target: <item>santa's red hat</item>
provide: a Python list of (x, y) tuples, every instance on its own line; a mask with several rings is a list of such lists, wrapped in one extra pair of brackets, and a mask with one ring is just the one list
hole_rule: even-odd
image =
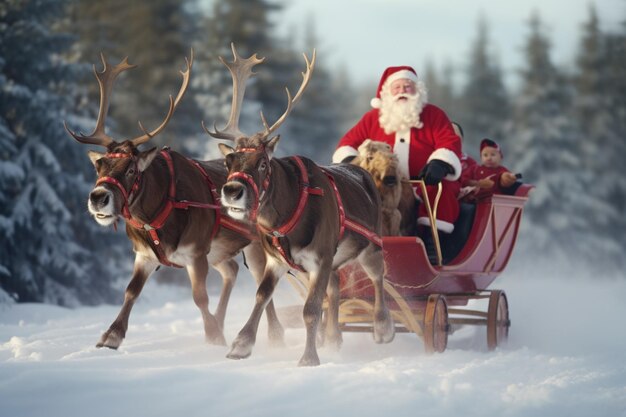
[(379, 83), (376, 97), (372, 99), (370, 103), (373, 108), (381, 108), (381, 92), (384, 86), (390, 84), (394, 81), (400, 79), (408, 79), (416, 83), (418, 82), (418, 78), (416, 72), (412, 67), (408, 66), (396, 66), (392, 67), (389, 67), (384, 71)]
[(495, 148), (500, 154), (503, 158), (503, 154), (501, 149), (499, 145), (494, 141), (488, 138), (485, 138), (481, 141), (480, 146), (480, 150), (482, 153), (483, 148), (488, 147)]

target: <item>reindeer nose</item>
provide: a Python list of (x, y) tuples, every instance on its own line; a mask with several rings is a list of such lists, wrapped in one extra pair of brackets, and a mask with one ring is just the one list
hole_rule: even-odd
[(110, 198), (109, 192), (102, 190), (95, 190), (90, 193), (89, 198), (92, 204), (96, 208), (100, 208), (104, 207), (109, 204)]
[(235, 201), (239, 200), (243, 197), (244, 193), (244, 187), (240, 184), (236, 182), (232, 182), (224, 185), (222, 191), (227, 198), (231, 201)]

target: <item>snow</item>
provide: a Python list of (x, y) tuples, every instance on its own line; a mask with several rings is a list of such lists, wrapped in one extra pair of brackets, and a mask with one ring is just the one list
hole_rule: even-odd
[[(187, 288), (148, 283), (131, 316), (128, 336), (118, 351), (94, 348), (97, 339), (118, 313), (119, 306), (84, 307), (72, 309), (40, 304), (0, 304), (0, 415), (5, 416), (152, 416), (347, 416), (455, 416), (626, 416), (626, 336), (617, 318), (626, 316), (626, 280), (601, 277), (576, 277), (565, 273), (544, 275), (534, 262), (517, 261), (523, 268), (504, 272), (492, 287), (506, 290), (510, 304), (512, 325), (509, 344), (488, 353), (484, 328), (464, 328), (452, 334), (444, 354), (426, 355), (421, 341), (413, 334), (398, 334), (391, 344), (375, 345), (369, 334), (346, 333), (341, 351), (319, 348), (322, 365), (311, 369), (296, 366), (304, 348), (304, 329), (291, 327), (286, 330), (286, 347), (278, 348), (268, 345), (264, 320), (251, 358), (238, 361), (225, 359), (228, 348), (204, 343), (201, 320)], [(231, 342), (251, 311), (254, 298), (252, 279), (243, 272), (234, 291), (226, 321), (226, 337)], [(295, 291), (283, 279), (274, 298), (283, 317), (300, 300)], [(212, 305), (216, 305), (219, 289), (209, 286)]]

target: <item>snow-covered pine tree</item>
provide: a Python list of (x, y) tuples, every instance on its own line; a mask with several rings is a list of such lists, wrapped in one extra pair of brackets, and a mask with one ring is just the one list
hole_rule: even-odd
[(459, 103), (460, 101), (455, 92), (454, 75), (454, 65), (449, 61), (444, 64), (443, 68), (439, 71), (432, 60), (427, 60), (424, 67), (424, 75), (420, 78), (424, 81), (428, 94), (428, 102), (433, 104), (443, 109), (451, 120), (461, 123), (459, 116), (463, 110)]
[(62, 121), (69, 115), (62, 110), (74, 107), (72, 90), (66, 90), (66, 81), (75, 79), (81, 67), (67, 64), (63, 57), (72, 41), (68, 36), (51, 29), (63, 14), (66, 2), (55, 0), (33, 0), (0, 2), (0, 150), (0, 279), (2, 288), (16, 300), (54, 303), (63, 305), (92, 304), (111, 300), (115, 292), (110, 285), (117, 273), (111, 262), (102, 262), (102, 258), (119, 248), (106, 243), (111, 241), (86, 213), (85, 201), (94, 177), (93, 168), (84, 154), (85, 150), (64, 132)]
[(467, 76), (460, 100), (462, 109), (459, 120), (464, 130), (464, 147), (467, 152), (476, 155), (481, 140), (486, 137), (496, 140), (506, 147), (507, 138), (502, 135), (504, 123), (510, 118), (510, 109), (507, 92), (503, 82), (501, 70), (494, 53), (491, 49), (489, 41), (489, 26), (485, 17), (481, 16), (478, 21), (477, 28), (477, 36), (473, 43), (469, 56), (469, 64), (466, 72)]
[(590, 219), (607, 207), (599, 207), (589, 193), (588, 175), (581, 169), (582, 161), (580, 149), (582, 140), (579, 127), (570, 115), (571, 88), (567, 84), (566, 79), (550, 59), (550, 43), (538, 13), (533, 13), (529, 22), (530, 32), (523, 48), (525, 59), (524, 67), (521, 71), (521, 87), (515, 99), (513, 120), (506, 133), (507, 141), (504, 147), (504, 165), (516, 172), (522, 172), (525, 181), (537, 185), (526, 209), (523, 225), (523, 236), (520, 249), (554, 264), (585, 262), (596, 259), (602, 239), (595, 234)]
[[(620, 100), (623, 115), (626, 115), (623, 94), (625, 94), (623, 76), (626, 66), (623, 61), (618, 77), (613, 77), (615, 66), (610, 64), (620, 55), (620, 51), (608, 51), (606, 37), (600, 29), (600, 23), (594, 6), (590, 4), (588, 20), (584, 24), (577, 57), (577, 72), (574, 78), (576, 92), (573, 104), (573, 118), (578, 121), (581, 139), (581, 171), (585, 172), (588, 193), (597, 200), (599, 209), (590, 218), (594, 232), (605, 241), (602, 244), (602, 259), (611, 266), (623, 269), (626, 265), (622, 255), (626, 252), (626, 222), (624, 200), (626, 196), (626, 178), (617, 171), (626, 152), (626, 131), (620, 128)], [(626, 39), (622, 38), (620, 44), (623, 58)]]
[[(270, 15), (277, 14), (282, 10), (282, 5), (265, 0), (216, 0), (206, 24), (208, 31), (206, 39), (201, 42), (202, 58), (200, 73), (194, 82), (194, 87), (199, 91), (198, 98), (205, 115), (204, 120), (210, 127), (215, 120), (218, 127), (223, 127), (229, 115), (231, 103), (231, 75), (216, 57), (221, 56), (228, 61), (232, 60), (230, 42), (234, 43), (240, 56), (247, 57), (254, 53), (265, 58), (265, 62), (254, 68), (257, 73), (248, 83), (240, 121), (241, 130), (250, 134), (263, 129), (259, 113), (261, 109), (269, 123), (274, 123), (286, 109), (287, 99), (285, 92), (287, 86), (294, 95), (300, 85), (304, 62), (300, 51), (294, 51), (292, 40), (279, 38), (274, 32), (274, 27), (270, 20)], [(297, 129), (298, 138), (294, 141), (289, 129), (295, 125), (290, 119), (297, 118), (296, 111), (304, 103), (300, 102), (278, 133), (282, 135), (285, 139), (278, 148), (277, 155), (310, 153), (315, 149), (307, 149), (311, 141), (301, 135), (304, 129)], [(317, 115), (308, 113), (306, 117), (310, 120), (322, 117), (328, 120), (329, 114), (325, 109)], [(221, 156), (216, 150), (215, 143), (209, 142), (207, 155), (215, 157)], [(317, 77), (325, 78), (323, 64), (313, 72), (312, 84)], [(316, 137), (319, 143), (319, 132), (311, 132), (311, 137)], [(311, 93), (310, 85), (302, 100)], [(331, 141), (337, 141), (338, 137), (336, 132)], [(316, 112), (322, 110), (316, 107)], [(311, 56), (312, 50), (307, 52)]]
[[(229, 72), (219, 60), (220, 56), (230, 63), (233, 59), (230, 42), (235, 44), (237, 53), (245, 59), (255, 53), (261, 58), (266, 57), (266, 61), (255, 68), (256, 75), (252, 77), (247, 84), (240, 120), (240, 129), (247, 133), (254, 133), (262, 127), (259, 116), (260, 100), (256, 87), (260, 82), (261, 74), (270, 71), (270, 62), (275, 60), (270, 33), (271, 26), (267, 14), (280, 10), (280, 7), (263, 0), (216, 0), (210, 12), (204, 19), (205, 34), (200, 37), (196, 48), (198, 57), (196, 75), (192, 81), (192, 86), (197, 92), (195, 98), (203, 114), (202, 118), (209, 129), (215, 123), (218, 128), (223, 128), (230, 114), (232, 94), (232, 80)], [(206, 145), (205, 155), (208, 159), (222, 157), (214, 140), (205, 135)], [(265, 116), (269, 118), (266, 104), (263, 108)]]

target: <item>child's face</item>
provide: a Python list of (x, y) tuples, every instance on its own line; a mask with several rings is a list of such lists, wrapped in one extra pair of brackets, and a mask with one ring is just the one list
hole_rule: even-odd
[(500, 166), (502, 158), (500, 152), (495, 148), (486, 146), (482, 149), (481, 154), (481, 159), (482, 165), (486, 167), (493, 168)]

